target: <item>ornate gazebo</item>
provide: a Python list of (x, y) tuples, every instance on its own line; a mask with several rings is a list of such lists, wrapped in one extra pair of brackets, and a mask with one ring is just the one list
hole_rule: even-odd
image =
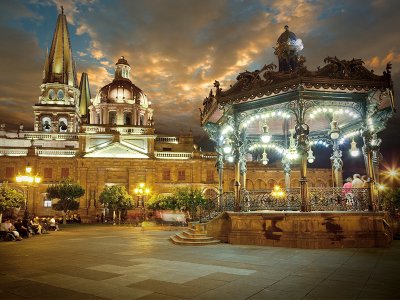
[[(320, 210), (378, 211), (376, 186), (379, 181), (378, 169), (380, 156), (379, 149), (382, 140), (378, 137), (394, 111), (393, 83), (391, 77), (391, 66), (389, 62), (383, 75), (377, 75), (365, 67), (362, 59), (341, 60), (336, 57), (328, 57), (324, 59), (325, 66), (310, 72), (305, 65), (305, 58), (298, 53), (303, 49), (302, 41), (285, 26), (285, 31), (279, 38), (275, 50), (279, 63), (278, 67), (273, 64), (266, 65), (259, 70), (242, 72), (236, 77), (236, 82), (224, 91), (218, 81), (214, 81), (214, 88), (204, 100), (201, 112), (201, 124), (216, 145), (219, 180), (219, 208), (240, 211), (265, 209), (298, 210), (305, 212)], [(273, 152), (280, 156), (285, 175), (285, 187), (282, 199), (273, 195), (273, 191), (247, 191), (246, 186), (247, 160), (259, 161), (268, 167), (268, 156)], [(356, 155), (360, 153), (364, 156), (367, 178), (367, 188), (352, 189), (352, 203), (343, 199), (342, 179), (343, 155)], [(315, 151), (320, 147), (331, 149), (332, 187), (322, 188), (309, 187), (307, 181), (307, 164), (315, 161)], [(225, 164), (234, 164), (235, 172), (235, 185), (233, 194), (223, 190), (222, 179)], [(294, 166), (300, 169), (300, 188), (294, 189), (290, 187), (290, 172)], [(228, 199), (232, 199), (231, 206)]]

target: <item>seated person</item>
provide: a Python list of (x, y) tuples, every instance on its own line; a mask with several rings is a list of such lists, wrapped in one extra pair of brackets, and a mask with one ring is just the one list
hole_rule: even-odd
[(11, 222), (11, 220), (10, 219), (6, 219), (4, 223), (1, 223), (0, 230), (1, 231), (3, 231), (8, 232), (12, 234), (16, 240), (22, 240), (22, 237), (21, 239), (20, 235)]
[(50, 220), (49, 225), (50, 229), (57, 231), (59, 230), (58, 224), (57, 223), (55, 219), (55, 217), (52, 217)]
[(41, 234), (42, 232), (42, 227), (38, 221), (38, 218), (36, 218), (34, 219), (29, 221), (29, 224), (33, 230), (35, 234)]
[(21, 219), (17, 219), (14, 224), (15, 229), (17, 230), (21, 237), (22, 236), (30, 238), (31, 234), (28, 229), (28, 228), (24, 226), (22, 221)]

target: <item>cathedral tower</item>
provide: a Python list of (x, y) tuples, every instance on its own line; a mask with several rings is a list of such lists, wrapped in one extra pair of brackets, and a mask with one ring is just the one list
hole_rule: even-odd
[(58, 17), (50, 51), (51, 52), (47, 53), (43, 72), (43, 81), (40, 87), (41, 91), (38, 102), (33, 106), (35, 115), (34, 122), (34, 130), (48, 132), (78, 132), (81, 121), (79, 109), (80, 99), (80, 93), (77, 83), (77, 78), (68, 29), (67, 20), (62, 7), (61, 12)]

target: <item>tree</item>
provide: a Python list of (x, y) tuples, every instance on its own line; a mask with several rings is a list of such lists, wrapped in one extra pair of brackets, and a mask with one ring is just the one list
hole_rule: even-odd
[(148, 207), (146, 208), (157, 210), (172, 210), (179, 209), (178, 205), (177, 200), (173, 195), (164, 195), (160, 194), (156, 195), (155, 193), (148, 201), (146, 205)]
[(391, 216), (396, 216), (396, 212), (400, 209), (400, 188), (396, 188), (398, 189), (390, 189), (382, 193), (381, 197), (383, 208), (389, 212)]
[(49, 198), (53, 200), (54, 199), (58, 199), (60, 200), (52, 205), (53, 210), (63, 211), (63, 224), (66, 224), (66, 214), (71, 211), (77, 210), (79, 207), (79, 201), (76, 201), (76, 199), (84, 195), (85, 191), (80, 185), (80, 184), (76, 182), (71, 179), (65, 179), (53, 185), (50, 185), (47, 189), (47, 193)]
[(113, 223), (115, 224), (116, 215), (116, 211), (120, 212), (119, 213), (119, 222), (121, 219), (121, 211), (132, 208), (133, 207), (132, 198), (128, 193), (124, 186), (119, 186), (116, 185), (112, 186), (106, 186), (102, 192), (99, 197), (100, 203), (104, 204), (105, 206), (113, 211)]
[(204, 196), (201, 190), (196, 188), (190, 187), (183, 187), (181, 188), (177, 188), (173, 194), (177, 201), (179, 208), (182, 210), (188, 211), (190, 214), (190, 218), (196, 219), (196, 213), (198, 209), (204, 208), (207, 203), (207, 199)]
[(20, 207), (24, 204), (25, 200), (24, 195), (18, 191), (10, 187), (9, 187), (7, 182), (6, 182), (0, 185), (0, 224), (2, 221), (2, 216), (5, 211), (12, 208)]

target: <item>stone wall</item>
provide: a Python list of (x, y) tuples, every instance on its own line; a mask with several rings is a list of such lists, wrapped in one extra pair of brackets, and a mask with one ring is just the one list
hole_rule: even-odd
[(360, 212), (313, 212), (309, 213), (291, 212), (260, 212), (238, 213), (229, 212), (221, 215), (207, 224), (207, 231), (210, 236), (232, 244), (258, 245), (280, 247), (307, 248), (336, 248), (359, 247), (384, 247), (390, 245), (393, 237), (390, 227), (386, 221), (384, 213)]

